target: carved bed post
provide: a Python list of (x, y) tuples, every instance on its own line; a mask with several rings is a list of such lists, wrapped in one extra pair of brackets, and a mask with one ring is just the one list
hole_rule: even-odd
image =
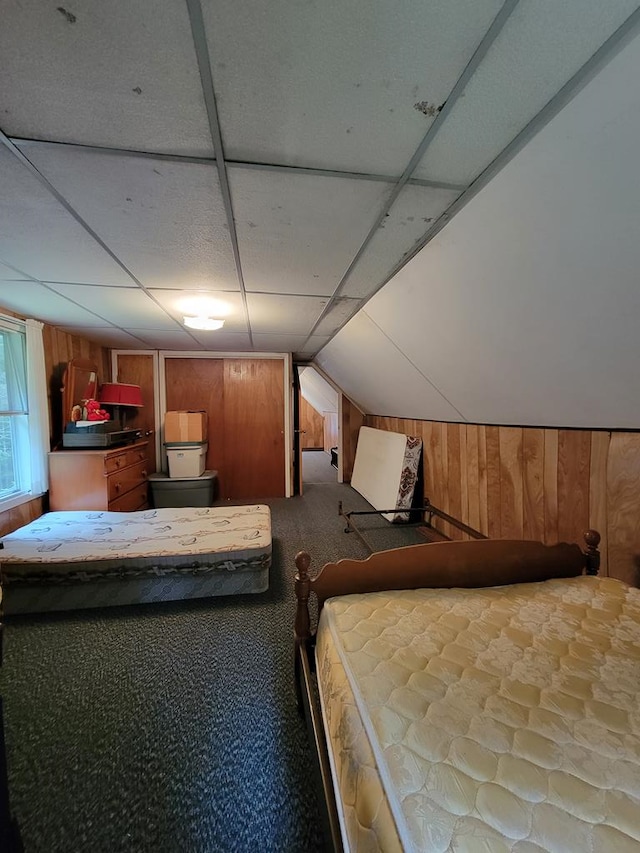
[(590, 528), (584, 534), (584, 538), (586, 545), (585, 552), (586, 574), (594, 576), (599, 574), (600, 562), (601, 556), (598, 547), (601, 540), (601, 536), (599, 532)]
[(302, 679), (303, 677), (301, 655), (307, 655), (307, 644), (311, 636), (308, 604), (310, 592), (310, 583), (309, 570), (311, 559), (308, 553), (301, 550), (295, 557), (297, 571), (295, 575), (295, 591), (297, 604), (294, 627), (295, 651), (294, 666), (296, 697), (297, 705), (300, 712), (304, 710)]
[(297, 645), (306, 640), (311, 636), (310, 627), (310, 618), (308, 604), (310, 589), (310, 583), (309, 570), (311, 559), (308, 553), (304, 551), (301, 551), (296, 555), (295, 560), (297, 571), (295, 577), (295, 592), (297, 600), (297, 607), (294, 628), (294, 634)]

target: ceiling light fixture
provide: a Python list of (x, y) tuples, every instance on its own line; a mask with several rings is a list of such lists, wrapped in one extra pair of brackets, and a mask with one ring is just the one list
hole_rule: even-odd
[(223, 327), (224, 323), (223, 319), (212, 318), (207, 316), (198, 315), (196, 316), (184, 316), (184, 324), (188, 327), (199, 330), (217, 330)]

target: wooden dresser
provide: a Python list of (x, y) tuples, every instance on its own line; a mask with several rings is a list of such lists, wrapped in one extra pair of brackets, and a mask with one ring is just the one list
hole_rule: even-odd
[(134, 511), (146, 509), (148, 505), (148, 497), (146, 441), (138, 441), (132, 444), (110, 449), (79, 449), (54, 451), (49, 454), (49, 475), (50, 507), (51, 511), (66, 510), (89, 510)]

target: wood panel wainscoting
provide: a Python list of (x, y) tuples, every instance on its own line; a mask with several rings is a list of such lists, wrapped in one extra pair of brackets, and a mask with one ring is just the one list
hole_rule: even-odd
[[(621, 433), (596, 430), (506, 427), (434, 422), (375, 416), (368, 416), (365, 424), (369, 426), (422, 437), (424, 444), (424, 495), (435, 505), (492, 538), (518, 538), (537, 539), (551, 545), (559, 541), (580, 542), (584, 531), (591, 527), (601, 533), (602, 572), (639, 586), (640, 531), (640, 433)], [(444, 526), (442, 531), (452, 538), (459, 538), (462, 533)]]

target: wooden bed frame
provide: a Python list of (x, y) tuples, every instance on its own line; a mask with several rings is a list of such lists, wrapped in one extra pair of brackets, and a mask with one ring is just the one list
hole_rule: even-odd
[(480, 540), (433, 542), (374, 553), (364, 560), (345, 559), (327, 564), (313, 577), (310, 573), (311, 557), (303, 550), (296, 555), (295, 591), (297, 602), (294, 631), (295, 645), (295, 685), (298, 708), (305, 716), (311, 740), (317, 752), (320, 790), (327, 806), (323, 817), (328, 850), (343, 851), (340, 825), (321, 713), (314, 683), (315, 658), (314, 653), (316, 628), (312, 630), (309, 602), (311, 592), (317, 597), (318, 617), (324, 603), (330, 597), (356, 593), (419, 588), (476, 588), (545, 581), (549, 579), (575, 577), (582, 574), (597, 575), (600, 564), (599, 542), (601, 537), (597, 531), (589, 530), (584, 535), (585, 551), (576, 544), (561, 543), (549, 546), (539, 542), (523, 540)]

